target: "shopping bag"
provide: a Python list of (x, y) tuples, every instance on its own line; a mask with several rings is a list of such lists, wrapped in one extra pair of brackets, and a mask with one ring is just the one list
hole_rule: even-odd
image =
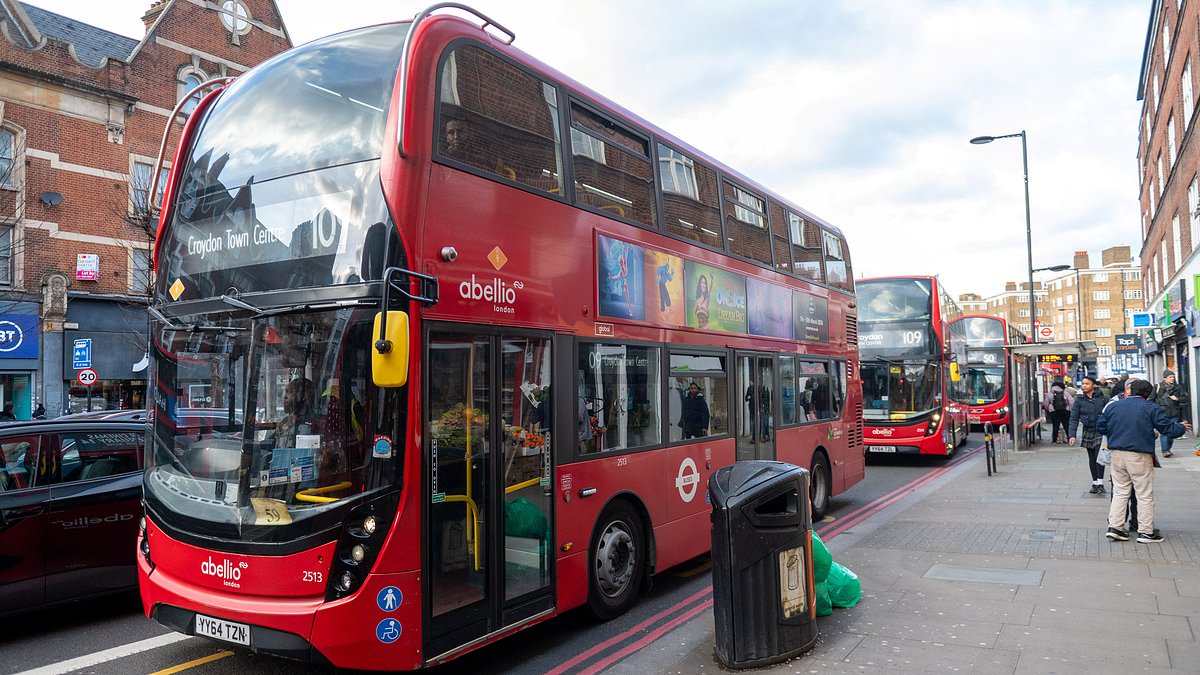
[(1111, 464), (1111, 450), (1105, 446), (1099, 449), (1096, 460), (1096, 463), (1103, 466), (1107, 466)]

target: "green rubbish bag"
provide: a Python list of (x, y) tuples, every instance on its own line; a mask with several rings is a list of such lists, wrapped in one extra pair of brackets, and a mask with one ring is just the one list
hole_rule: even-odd
[(833, 562), (826, 583), (832, 605), (839, 608), (849, 608), (855, 606), (862, 596), (861, 585), (857, 575), (841, 564)]
[(832, 556), (815, 531), (812, 534), (812, 551), (814, 575), (814, 580), (819, 583), (825, 581), (829, 573), (832, 562)]
[(542, 540), (547, 538), (547, 519), (542, 510), (529, 500), (523, 497), (517, 497), (507, 502), (505, 506), (505, 534), (509, 536), (520, 537)]
[(816, 615), (819, 617), (828, 616), (833, 613), (833, 607), (828, 586), (825, 581), (820, 581), (815, 584), (815, 599)]

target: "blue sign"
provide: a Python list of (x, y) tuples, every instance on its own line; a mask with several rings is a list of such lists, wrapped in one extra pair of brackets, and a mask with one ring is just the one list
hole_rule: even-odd
[(76, 339), (73, 343), (73, 369), (79, 369), (91, 368), (92, 364), (91, 351), (92, 342), (89, 337), (84, 339)]
[(387, 612), (391, 612), (395, 610), (402, 604), (403, 598), (402, 592), (396, 587), (392, 586), (387, 586), (381, 590), (377, 595), (377, 604), (380, 610)]
[(38, 358), (38, 346), (39, 332), (37, 315), (17, 314), (0, 314), (0, 358)]
[(1150, 313), (1136, 313), (1132, 315), (1133, 327), (1138, 328), (1148, 328), (1153, 326), (1153, 315)]
[(378, 640), (385, 644), (390, 644), (395, 642), (400, 636), (402, 632), (402, 627), (399, 621), (392, 618), (382, 620), (377, 626), (376, 635)]

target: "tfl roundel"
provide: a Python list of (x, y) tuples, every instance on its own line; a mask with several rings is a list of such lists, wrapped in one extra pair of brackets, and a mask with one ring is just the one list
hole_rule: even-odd
[(90, 368), (86, 368), (79, 371), (77, 375), (77, 381), (84, 386), (92, 386), (98, 381), (98, 375), (96, 371)]

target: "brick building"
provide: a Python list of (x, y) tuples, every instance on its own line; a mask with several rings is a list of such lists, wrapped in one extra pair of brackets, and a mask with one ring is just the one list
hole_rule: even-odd
[[(0, 0), (0, 399), (24, 419), (40, 400), (51, 415), (84, 407), (88, 392), (73, 385), (72, 347), (77, 340), (90, 340), (92, 365), (101, 379), (91, 390), (92, 408), (145, 406), (146, 305), (150, 280), (150, 251), (156, 225), (149, 216), (151, 173), (163, 131), (177, 101), (194, 86), (216, 76), (237, 75), (292, 45), (274, 0), (160, 0), (149, 4), (143, 18), (146, 33), (138, 38), (118, 35), (16, 0)], [(193, 103), (174, 122), (177, 132)]]
[(1179, 381), (1194, 390), (1196, 350), (1200, 348), (1200, 338), (1196, 338), (1196, 297), (1193, 289), (1200, 271), (1200, 188), (1200, 154), (1194, 135), (1198, 68), (1200, 64), (1200, 8), (1195, 3), (1152, 2), (1136, 98), (1143, 103), (1138, 126), (1138, 157), (1145, 308), (1154, 315), (1154, 327), (1143, 332), (1142, 343), (1151, 380), (1157, 380), (1165, 366), (1178, 370)]
[[(1116, 359), (1117, 349), (1116, 336), (1126, 334), (1129, 324), (1128, 317), (1141, 310), (1144, 301), (1140, 270), (1132, 259), (1129, 246), (1115, 246), (1101, 251), (1101, 265), (1093, 268), (1087, 251), (1075, 251), (1071, 269), (1059, 273), (1047, 280), (1035, 282), (1035, 306), (1038, 323), (1054, 328), (1053, 342), (1095, 341), (1097, 348), (1095, 369), (1104, 374), (1140, 369), (1140, 360), (1128, 363), (1125, 358)], [(987, 297), (984, 313), (1004, 318), (1029, 335), (1028, 283), (1007, 282), (1004, 292)]]

